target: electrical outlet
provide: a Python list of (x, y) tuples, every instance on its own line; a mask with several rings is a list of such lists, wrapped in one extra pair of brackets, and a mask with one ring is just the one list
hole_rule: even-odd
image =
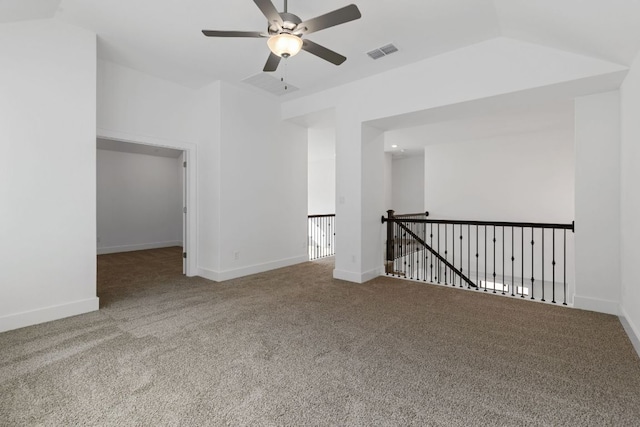
[(234, 260), (239, 260), (240, 256), (240, 252), (239, 251), (235, 251), (234, 254)]

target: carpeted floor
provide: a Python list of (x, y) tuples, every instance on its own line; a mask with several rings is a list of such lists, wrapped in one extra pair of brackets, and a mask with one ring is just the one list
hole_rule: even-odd
[(182, 276), (179, 248), (100, 256), (98, 259), (101, 311), (0, 334), (0, 426), (143, 425), (150, 426), (259, 425), (398, 425), (469, 426), (473, 425), (640, 426), (640, 361), (616, 317), (382, 277), (362, 285), (333, 280), (331, 260), (309, 263), (221, 283)]

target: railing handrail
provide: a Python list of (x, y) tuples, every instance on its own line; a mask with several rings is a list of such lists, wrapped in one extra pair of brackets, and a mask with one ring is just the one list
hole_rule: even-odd
[(382, 217), (382, 222), (396, 222), (444, 224), (465, 225), (491, 226), (506, 227), (540, 228), (568, 229), (575, 232), (575, 221), (569, 224), (544, 223), (522, 222), (490, 221), (464, 220), (423, 219), (415, 219), (405, 218), (401, 215), (395, 215), (390, 218)]
[(429, 212), (427, 211), (425, 212), (409, 214), (406, 214), (394, 215), (395, 218), (407, 218), (412, 217), (423, 216), (427, 217), (429, 216)]
[(333, 214), (315, 214), (313, 215), (308, 215), (308, 218), (328, 217), (334, 217), (337, 215)]

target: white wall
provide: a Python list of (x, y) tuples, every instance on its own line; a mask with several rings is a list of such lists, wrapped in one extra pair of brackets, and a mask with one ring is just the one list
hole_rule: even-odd
[(96, 293), (95, 159), (96, 123), (96, 39), (94, 33), (49, 20), (0, 25), (0, 147), (2, 151), (0, 170), (0, 257), (3, 261), (0, 271), (0, 331), (16, 328), (98, 309)]
[(383, 171), (385, 162), (384, 144), (385, 138), (384, 132), (369, 126), (362, 125), (362, 176), (363, 190), (362, 194), (361, 229), (362, 236), (361, 259), (363, 272), (360, 278), (361, 281), (370, 280), (383, 273), (384, 251), (386, 236), (386, 228), (382, 227), (380, 219), (384, 211), (384, 175)]
[[(221, 89), (220, 201), (220, 266), (217, 275), (219, 281), (269, 269), (306, 261), (308, 257), (307, 250), (307, 129), (279, 121), (278, 99), (267, 94), (261, 95), (247, 89), (223, 83)], [(210, 277), (216, 277), (212, 272), (203, 272)]]
[(411, 157), (394, 158), (392, 164), (392, 207), (397, 214), (418, 213), (425, 211), (425, 163), (424, 156), (420, 155), (410, 156)]
[(98, 253), (100, 254), (157, 248), (182, 245), (182, 189), (181, 185), (182, 167), (181, 159), (98, 149), (97, 154), (97, 221)]
[[(365, 277), (364, 265), (372, 263), (373, 259), (364, 263), (358, 258), (367, 252), (362, 249), (363, 235), (357, 224), (361, 219), (362, 200), (365, 183), (361, 180), (362, 160), (362, 123), (405, 114), (410, 115), (438, 108), (483, 99), (497, 100), (502, 95), (520, 93), (529, 96), (535, 91), (539, 99), (567, 93), (593, 93), (594, 88), (610, 85), (612, 80), (621, 79), (626, 70), (624, 66), (541, 46), (506, 38), (496, 38), (434, 57), (332, 89), (284, 102), (282, 106), (283, 119), (290, 119), (333, 108), (336, 112), (336, 178), (337, 214), (342, 225), (337, 228), (336, 243), (336, 277), (357, 281)], [(363, 232), (377, 235), (381, 226), (372, 224)], [(382, 190), (379, 197), (384, 198)]]
[(425, 205), (431, 217), (438, 218), (470, 220), (569, 223), (574, 220), (574, 173), (575, 169), (573, 131), (558, 130), (523, 134), (513, 134), (481, 140), (429, 145), (425, 147)]
[(393, 157), (391, 152), (385, 152), (384, 157), (383, 175), (384, 177), (383, 198), (384, 202), (384, 212), (393, 209), (392, 195), (393, 193)]
[(198, 119), (197, 91), (106, 61), (99, 60), (97, 71), (97, 128), (111, 130), (133, 135), (153, 137), (176, 142), (197, 142), (199, 132)]
[(637, 268), (640, 257), (640, 224), (638, 220), (640, 216), (640, 191), (638, 190), (640, 181), (640, 122), (640, 54), (635, 60), (628, 75), (621, 88), (621, 183), (621, 280), (622, 284), (621, 297), (621, 313), (630, 326), (630, 335), (635, 335), (636, 350), (640, 353), (640, 287), (638, 283), (639, 274)]
[(310, 128), (308, 131), (308, 214), (335, 214), (335, 128)]
[(619, 91), (576, 98), (575, 105), (576, 178), (575, 192), (576, 230), (575, 234), (576, 252), (576, 290), (575, 303), (576, 307), (614, 314), (619, 314), (620, 294), (620, 153), (620, 102)]

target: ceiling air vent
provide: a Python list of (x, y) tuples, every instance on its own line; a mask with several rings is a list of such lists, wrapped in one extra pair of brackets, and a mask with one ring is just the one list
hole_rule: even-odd
[(278, 96), (280, 96), (291, 93), (298, 90), (298, 88), (290, 84), (272, 76), (266, 73), (261, 73), (251, 76), (243, 80), (243, 82)]
[(398, 51), (398, 49), (395, 45), (391, 44), (387, 44), (387, 45), (381, 47), (373, 50), (367, 53), (368, 56), (375, 60), (383, 57), (389, 55)]

